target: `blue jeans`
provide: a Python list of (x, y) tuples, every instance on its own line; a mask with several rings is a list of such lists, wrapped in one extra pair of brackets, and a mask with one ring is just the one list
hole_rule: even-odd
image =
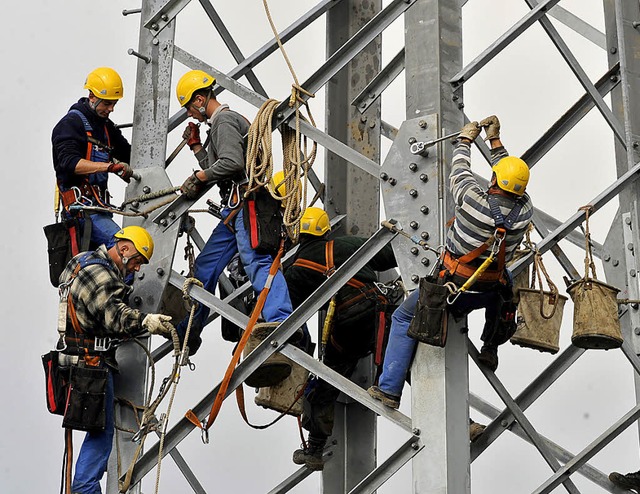
[[(379, 379), (379, 388), (386, 393), (396, 397), (400, 397), (418, 342), (407, 334), (408, 329), (415, 312), (420, 290), (414, 290), (393, 313), (389, 338), (385, 354), (382, 373)], [(496, 290), (478, 293), (461, 293), (453, 304), (448, 308), (455, 318), (460, 318), (479, 308), (485, 308), (485, 328), (481, 339), (492, 345), (491, 339), (496, 325), (500, 317), (500, 310), (504, 301)]]
[[(241, 261), (255, 292), (259, 293), (265, 286), (273, 260), (271, 255), (257, 252), (251, 248), (249, 235), (244, 225), (242, 208), (231, 222), (235, 230), (235, 234), (231, 232), (229, 228), (221, 222), (216, 226), (207, 242), (195, 261), (194, 276), (203, 283), (205, 289), (213, 294), (220, 275), (235, 254), (239, 253)], [(267, 322), (280, 322), (286, 319), (292, 312), (292, 307), (285, 279), (282, 273), (279, 269), (272, 281), (271, 287), (262, 311), (263, 318)], [(195, 313), (192, 328), (193, 332), (199, 333), (205, 324), (210, 312), (209, 308), (201, 303)], [(177, 326), (178, 334), (183, 338), (186, 332), (188, 321), (188, 315)], [(224, 219), (230, 214), (231, 210), (225, 207), (221, 212)]]
[(112, 448), (114, 432), (114, 393), (113, 374), (109, 371), (106, 388), (105, 409), (106, 426), (104, 432), (91, 432), (86, 434), (75, 467), (75, 472), (72, 487), (72, 492), (80, 494), (101, 494), (100, 480), (107, 469), (108, 460)]
[(90, 217), (92, 224), (92, 228), (90, 242), (90, 250), (94, 250), (104, 243), (108, 249), (114, 245), (114, 234), (118, 232), (121, 228), (115, 222), (110, 214), (97, 213), (95, 214), (91, 214)]

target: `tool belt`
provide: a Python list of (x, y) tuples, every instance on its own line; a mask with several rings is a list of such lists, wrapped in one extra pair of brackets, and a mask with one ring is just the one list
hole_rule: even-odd
[(67, 190), (59, 189), (64, 210), (69, 214), (72, 214), (68, 208), (72, 205), (97, 206), (105, 207), (109, 207), (109, 201), (110, 195), (107, 189), (101, 189), (100, 187), (90, 184), (88, 179), (84, 179), (80, 185), (71, 187)]
[[(478, 267), (470, 263), (463, 262), (463, 259), (467, 256), (462, 256), (458, 258), (454, 257), (450, 252), (445, 250), (442, 258), (442, 262), (445, 269), (440, 272), (440, 277), (444, 277), (448, 275), (465, 280), (469, 278), (477, 271)], [(478, 277), (478, 282), (506, 282), (504, 274), (504, 263), (501, 267), (499, 261), (497, 269), (488, 269)]]
[(74, 332), (73, 336), (67, 335), (59, 342), (58, 346), (61, 347), (60, 351), (67, 355), (101, 355), (105, 352), (115, 350), (122, 340), (108, 337), (92, 337)]

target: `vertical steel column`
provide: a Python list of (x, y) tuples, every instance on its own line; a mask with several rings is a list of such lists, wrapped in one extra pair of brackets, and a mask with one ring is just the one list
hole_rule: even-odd
[[(611, 92), (612, 104), (614, 114), (623, 124), (627, 152), (619, 142), (615, 142), (617, 175), (620, 176), (634, 166), (640, 159), (640, 75), (640, 61), (636, 55), (640, 50), (640, 33), (637, 28), (637, 22), (640, 18), (640, 6), (638, 2), (615, 0), (604, 0), (604, 7), (607, 47), (610, 67), (620, 61), (620, 76), (623, 82)], [(619, 194), (620, 208), (616, 220), (626, 219), (629, 223), (622, 228), (630, 228), (636, 240), (640, 229), (637, 198), (640, 191), (640, 184), (634, 183)], [(635, 256), (635, 249), (640, 249), (638, 244), (627, 246), (623, 239), (616, 239), (615, 244), (621, 246), (621, 251), (613, 254), (621, 261), (628, 292), (637, 293), (638, 280), (636, 276), (637, 258), (631, 265), (625, 260), (630, 258), (625, 249), (632, 250), (631, 256)], [(640, 354), (640, 314), (637, 306), (629, 306), (628, 311), (621, 320), (623, 335), (626, 340), (631, 341), (636, 354)], [(635, 372), (636, 401), (640, 404), (640, 376)]]
[[(380, 102), (372, 106), (362, 115), (350, 103), (381, 69), (381, 40), (379, 36), (361, 52), (328, 83), (326, 97), (326, 127), (327, 133), (376, 162), (380, 162)], [(332, 459), (325, 467), (323, 475), (324, 493), (345, 493), (355, 486), (376, 466), (376, 415), (342, 394), (335, 408), (335, 421), (334, 432), (330, 441), (334, 442)], [(325, 207), (330, 217), (346, 213), (342, 234), (367, 236), (373, 234), (379, 227), (379, 179), (351, 165), (341, 157), (331, 152), (327, 152), (325, 167)], [(381, 0), (345, 0), (327, 12), (327, 57), (331, 56), (352, 36), (381, 10)], [(371, 359), (365, 359), (353, 375), (353, 381), (367, 388), (372, 382), (373, 376)]]
[[(420, 436), (426, 447), (413, 458), (413, 493), (463, 494), (470, 492), (468, 417), (468, 364), (466, 338), (460, 331), (461, 324), (450, 323), (448, 340), (445, 350), (420, 344), (412, 369), (412, 418), (414, 428), (419, 429)], [(461, 4), (460, 0), (418, 0), (405, 15), (405, 47), (406, 107), (407, 119), (415, 119), (435, 114), (440, 136), (459, 130), (463, 123), (462, 88), (454, 92), (449, 82), (462, 67), (462, 43)], [(445, 221), (452, 216), (453, 211), (447, 184), (452, 153), (450, 143), (436, 146), (439, 187), (438, 196), (427, 199), (437, 213), (426, 216), (428, 230), (443, 235)]]
[[(168, 188), (172, 185), (164, 169), (171, 88), (171, 80), (175, 26), (175, 22), (171, 21), (158, 32), (145, 28), (144, 24), (165, 2), (161, 0), (143, 0), (138, 52), (147, 58), (140, 58), (137, 67), (131, 164), (141, 176), (140, 182), (132, 180), (126, 191), (127, 199), (146, 193)], [(154, 238), (155, 248), (151, 263), (143, 268), (136, 277), (131, 305), (147, 313), (157, 312), (161, 297), (169, 278), (176, 244), (179, 222), (163, 232), (152, 222), (151, 218), (126, 218), (124, 224), (138, 224), (146, 228)], [(148, 363), (145, 352), (137, 345), (130, 343), (119, 348), (117, 355), (121, 373), (114, 378), (116, 395), (139, 405), (144, 404)], [(137, 444), (130, 441), (131, 434), (121, 433), (119, 444), (120, 461), (125, 473), (132, 460)], [(114, 443), (114, 452), (111, 456), (108, 470), (107, 489), (108, 494), (119, 493), (116, 448)], [(127, 429), (137, 430), (136, 419), (128, 407), (119, 407), (117, 416), (120, 420), (120, 425)], [(139, 209), (143, 210), (153, 206), (159, 200), (143, 203)], [(140, 484), (128, 492), (140, 493)]]

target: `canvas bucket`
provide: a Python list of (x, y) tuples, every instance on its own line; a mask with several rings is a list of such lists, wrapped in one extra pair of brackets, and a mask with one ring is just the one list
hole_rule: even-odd
[(569, 286), (567, 290), (574, 303), (574, 324), (572, 338), (572, 343), (578, 347), (588, 349), (610, 349), (620, 347), (623, 341), (618, 314), (617, 294), (619, 289), (601, 282), (596, 279), (585, 278), (578, 281)]
[(292, 369), (289, 376), (281, 382), (273, 386), (260, 388), (254, 400), (257, 405), (280, 412), (296, 416), (300, 416), (303, 410), (301, 392), (306, 385), (309, 374), (308, 370), (285, 357), (288, 361)]
[(562, 320), (563, 310), (567, 297), (550, 291), (544, 291), (528, 288), (519, 288), (519, 296), (517, 326), (516, 332), (510, 339), (512, 344), (554, 354), (559, 351), (559, 337)]

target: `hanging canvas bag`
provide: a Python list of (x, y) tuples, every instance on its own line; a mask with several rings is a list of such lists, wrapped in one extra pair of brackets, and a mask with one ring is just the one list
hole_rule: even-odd
[[(512, 344), (554, 354), (559, 351), (559, 335), (562, 322), (563, 308), (568, 297), (560, 295), (556, 286), (550, 278), (542, 262), (542, 256), (537, 250), (534, 256), (534, 265), (531, 284), (531, 288), (519, 288), (519, 296), (517, 326), (516, 332), (510, 339)], [(549, 290), (543, 290), (542, 273), (545, 276)], [(536, 289), (536, 279), (539, 283), (539, 289)]]
[[(585, 210), (585, 274), (583, 278), (570, 285), (567, 290), (574, 303), (574, 323), (572, 339), (572, 343), (576, 346), (587, 349), (608, 349), (621, 347), (623, 341), (618, 314), (617, 294), (620, 290), (597, 280), (595, 266), (592, 255), (589, 228), (589, 215), (593, 206), (586, 206), (580, 209)], [(593, 277), (589, 277), (589, 270)]]

